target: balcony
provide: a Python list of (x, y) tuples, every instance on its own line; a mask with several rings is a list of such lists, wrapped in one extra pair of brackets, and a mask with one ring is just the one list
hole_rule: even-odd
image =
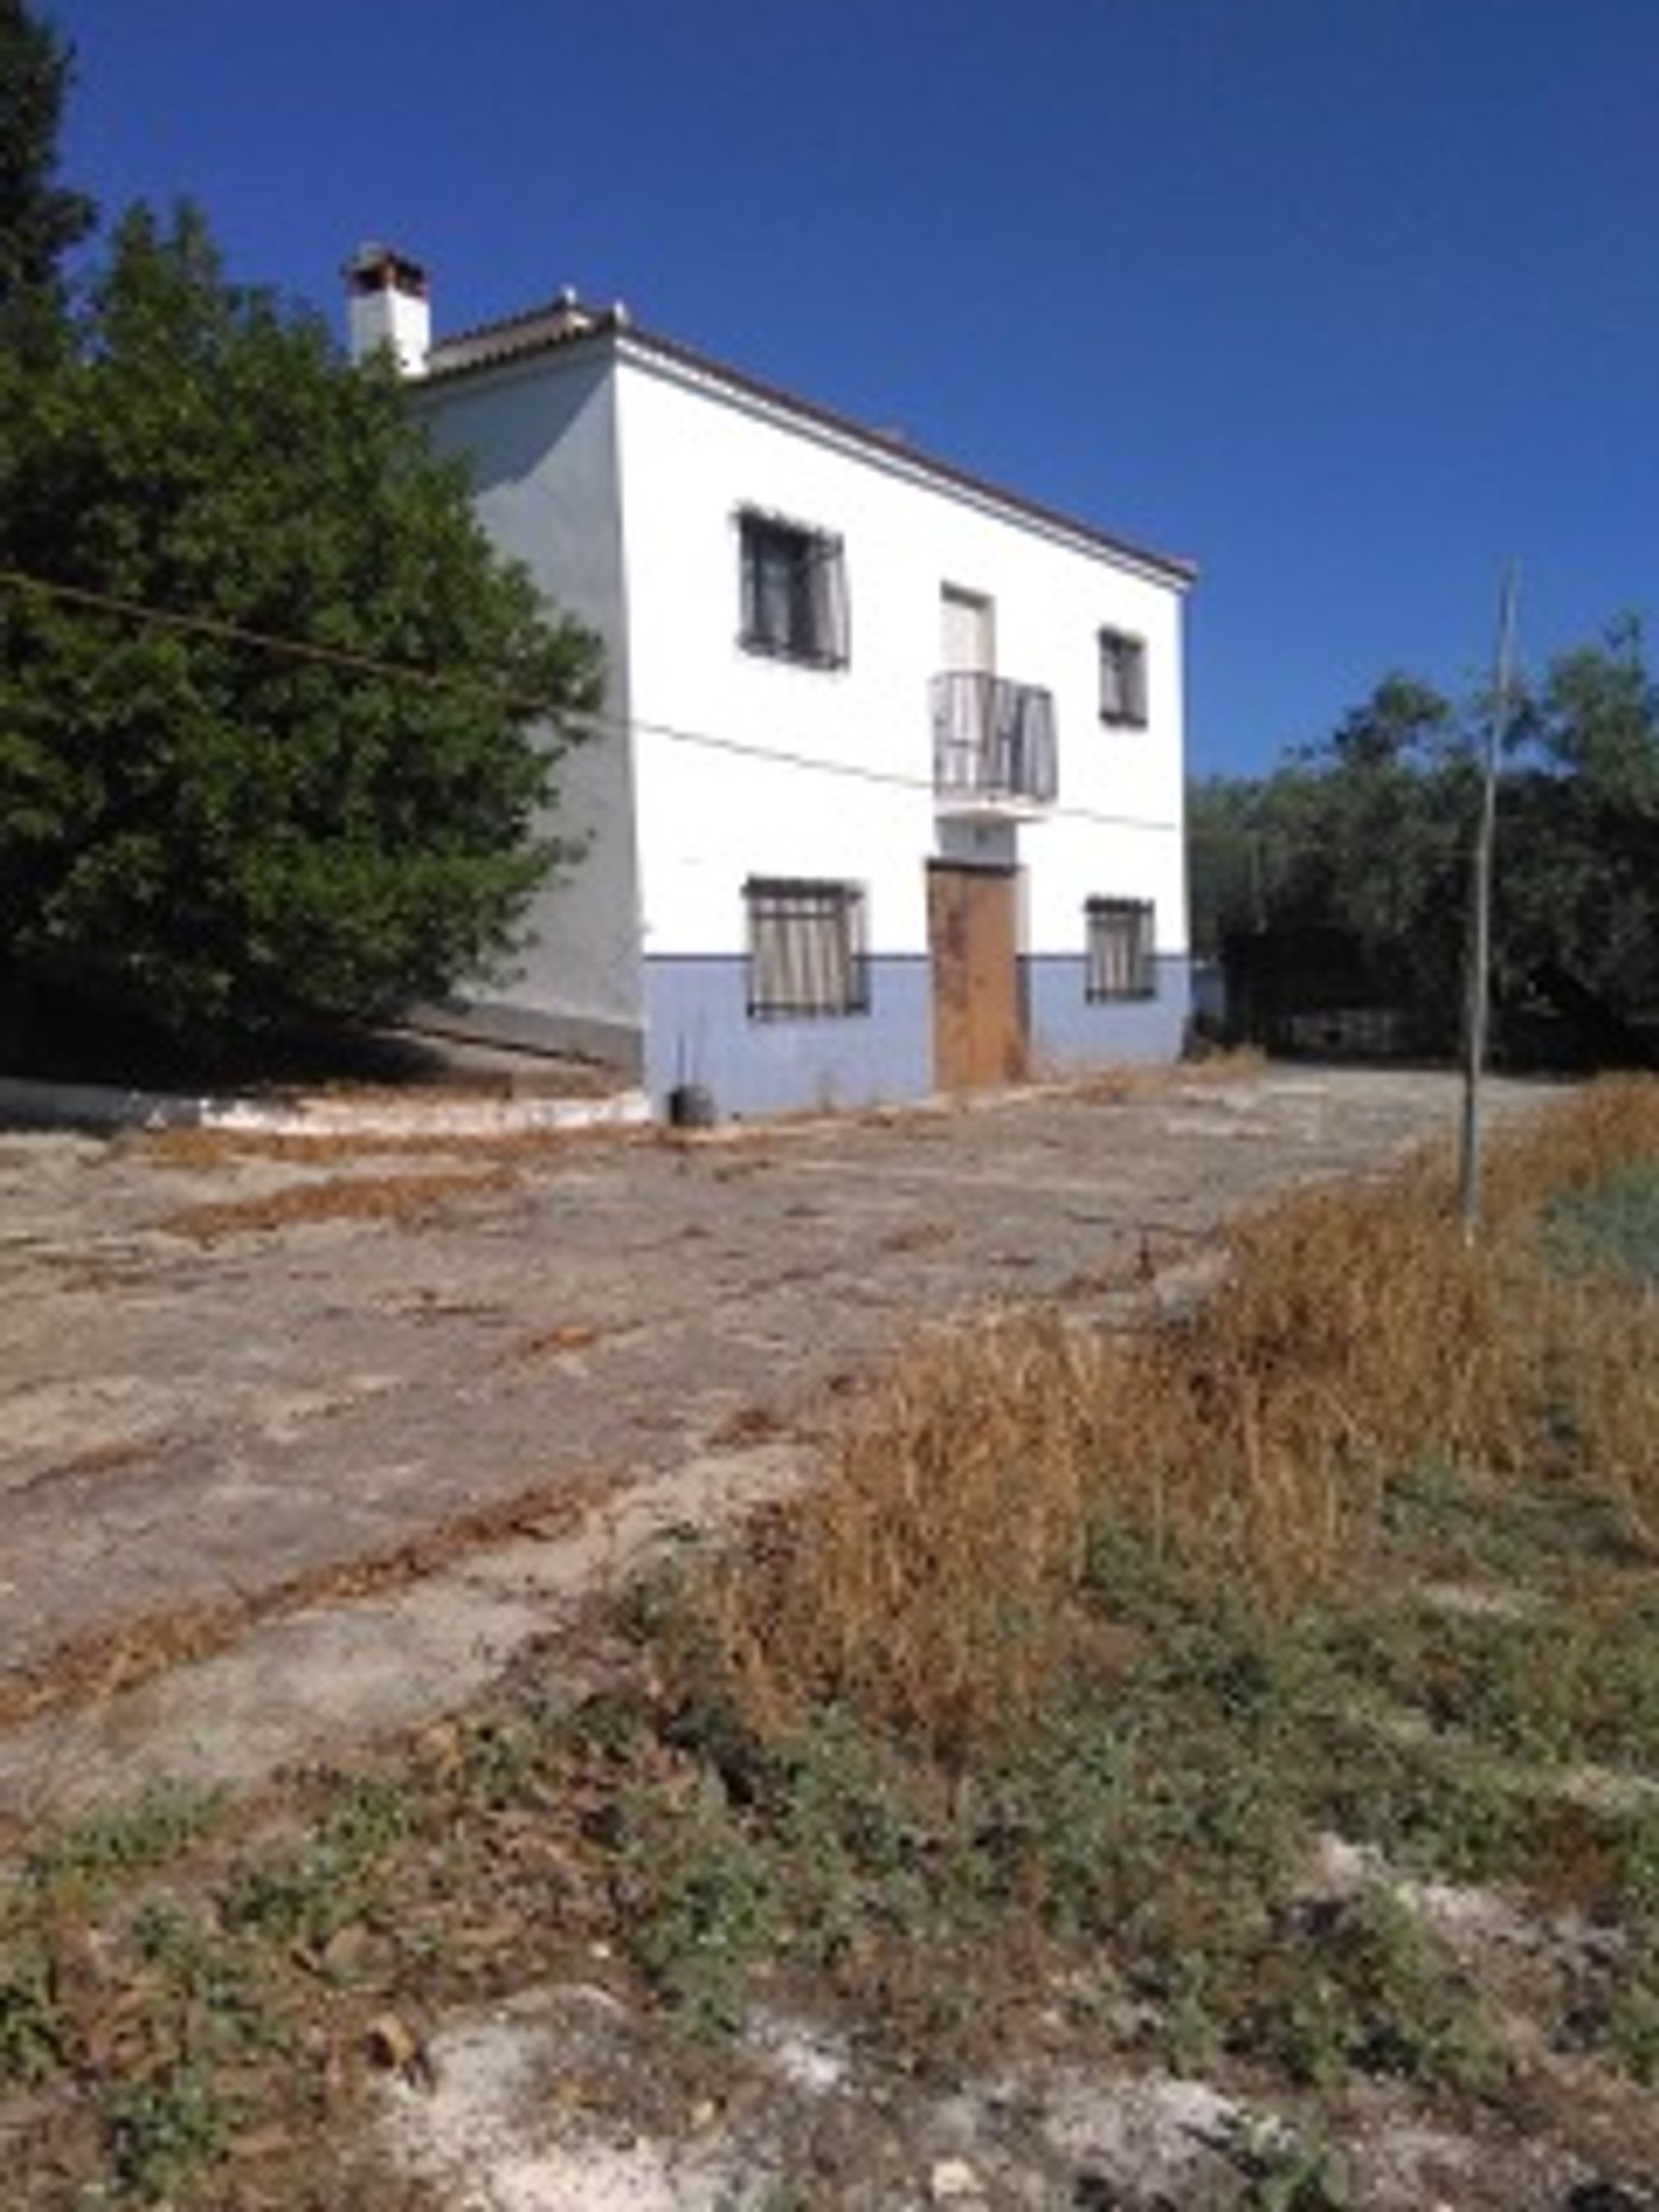
[(1048, 691), (974, 671), (950, 671), (936, 676), (931, 683), (936, 808), (939, 814), (1007, 821), (1037, 817), (1053, 804), (1057, 789), (1057, 752), (1052, 696)]

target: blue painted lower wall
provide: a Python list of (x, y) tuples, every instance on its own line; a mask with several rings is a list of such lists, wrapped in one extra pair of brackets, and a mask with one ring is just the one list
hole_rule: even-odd
[[(925, 956), (873, 956), (869, 958), (870, 1010), (866, 1015), (754, 1020), (747, 1013), (747, 963), (741, 956), (652, 957), (645, 963), (645, 1083), (654, 1106), (664, 1111), (669, 1093), (681, 1084), (703, 1087), (721, 1116), (810, 1108), (849, 1107), (925, 1096), (932, 1090), (931, 964)], [(1190, 963), (1185, 956), (1158, 958), (1156, 996), (1145, 1000), (1089, 1003), (1084, 996), (1084, 963), (1082, 957), (1033, 956), (1024, 961), (1033, 1075), (1058, 1075), (1109, 1063), (1173, 1061), (1182, 1050), (1190, 1008)]]
[(1112, 1063), (1172, 1063), (1183, 1049), (1191, 1008), (1191, 962), (1187, 956), (1163, 955), (1154, 958), (1155, 993), (1145, 999), (1089, 1001), (1085, 995), (1085, 963), (1082, 957), (1033, 957), (1026, 961), (1033, 1074), (1056, 1075)]
[(689, 1082), (708, 1090), (720, 1115), (761, 1113), (804, 1107), (846, 1107), (925, 1095), (931, 1083), (930, 965), (926, 958), (873, 956), (868, 960), (871, 1008), (866, 1014), (792, 1020), (751, 1020), (747, 1012), (747, 962), (741, 957), (647, 957), (645, 967), (645, 1083), (659, 1111), (671, 1089)]

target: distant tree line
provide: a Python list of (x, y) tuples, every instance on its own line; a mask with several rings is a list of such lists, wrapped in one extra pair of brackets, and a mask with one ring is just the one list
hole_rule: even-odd
[[(1491, 698), (1455, 702), (1410, 675), (1390, 674), (1322, 743), (1291, 753), (1266, 778), (1211, 778), (1193, 788), (1189, 810), (1195, 949), (1225, 963), (1235, 1021), (1268, 1027), (1297, 1004), (1347, 997), (1395, 1009), (1409, 1046), (1434, 1053), (1455, 1049), (1462, 1015), (1482, 733)], [(1602, 1059), (1640, 1053), (1642, 1024), (1659, 1014), (1659, 699), (1638, 621), (1624, 617), (1599, 639), (1554, 658), (1541, 679), (1511, 695), (1498, 790), (1492, 976), (1499, 1051), (1516, 1058), (1556, 1051)]]

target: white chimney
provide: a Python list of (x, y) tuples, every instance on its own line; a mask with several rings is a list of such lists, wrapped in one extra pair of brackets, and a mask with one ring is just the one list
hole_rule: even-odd
[(346, 265), (348, 353), (353, 362), (360, 362), (380, 347), (391, 347), (401, 374), (416, 378), (425, 373), (430, 348), (431, 321), (427, 276), (423, 268), (385, 245), (365, 244)]

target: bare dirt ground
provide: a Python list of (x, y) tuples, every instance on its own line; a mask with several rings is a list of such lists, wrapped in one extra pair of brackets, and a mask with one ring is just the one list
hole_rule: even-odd
[[(585, 1593), (649, 1550), (800, 1478), (813, 1429), (870, 1362), (928, 1321), (1036, 1298), (1128, 1326), (1212, 1277), (1220, 1224), (1297, 1184), (1378, 1170), (1455, 1131), (1456, 1084), (1425, 1072), (1238, 1071), (707, 1137), (302, 1148), (0, 1135), (0, 1236), (9, 1294), (0, 1309), (0, 1877), (9, 1838), (162, 1777), (243, 1786), (462, 1707), (523, 1649), (580, 1686), (582, 1644), (563, 1632)], [(1653, 2212), (1651, 2120), (1644, 2091), (1522, 2041), (1529, 2074), (1573, 2109), (1446, 2106), (1369, 2082), (1301, 2107), (1243, 2065), (1212, 2079), (1081, 2058), (1062, 1979), (983, 2074), (911, 2079), (842, 2018), (752, 2004), (715, 2063), (677, 2042), (571, 1908), (569, 1957), (552, 1974), (510, 1948), (493, 1999), (349, 2029), (385, 2080), (323, 2142), (299, 2143), (276, 2116), (231, 2145), (242, 2204), (526, 2212), (970, 2205), (1233, 2212), (1365, 2205), (1381, 2212)], [(1605, 1933), (1578, 1921), (1524, 1923), (1500, 1892), (1399, 1879), (1400, 1905), (1505, 1981), (1579, 1973)], [(1338, 1839), (1323, 1839), (1308, 1907), (1326, 1913), (1380, 1871)], [(346, 1908), (316, 1971), (345, 1982), (381, 1937)], [(105, 2202), (102, 2183), (67, 2196), (68, 2155), (25, 2168), (26, 2203)], [(0, 2148), (48, 2137), (45, 2094), (0, 2099)], [(182, 2089), (149, 2087), (152, 2149), (190, 2117)], [(1547, 1090), (1494, 1085), (1494, 1122), (1530, 1111)], [(253, 1792), (249, 1819), (292, 1822), (281, 1792)], [(456, 1723), (405, 1739), (442, 1765)]]
[[(652, 1535), (791, 1478), (798, 1436), (840, 1383), (919, 1322), (993, 1301), (1055, 1296), (1096, 1313), (1181, 1291), (1220, 1220), (1295, 1183), (1376, 1167), (1455, 1127), (1456, 1084), (1438, 1073), (1281, 1070), (1005, 1099), (976, 1108), (762, 1128), (676, 1144), (657, 1136), (426, 1152), (333, 1146), (309, 1158), (205, 1142), (0, 1134), (0, 1815), (62, 1808), (162, 1773), (230, 1782), (455, 1700), (549, 1618), (548, 1604)], [(1540, 1090), (1494, 1085), (1495, 1116), (1522, 1111)]]

